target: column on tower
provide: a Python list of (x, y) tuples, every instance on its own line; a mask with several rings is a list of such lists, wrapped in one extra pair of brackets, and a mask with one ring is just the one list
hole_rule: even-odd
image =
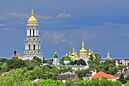
[(37, 36), (37, 30), (35, 29), (34, 37), (35, 36)]
[(33, 36), (33, 29), (31, 29), (31, 36)]
[(27, 30), (27, 36), (30, 36), (30, 30)]
[(37, 36), (39, 36), (39, 31), (37, 29)]
[(40, 45), (38, 45), (38, 49), (40, 50)]
[(25, 44), (25, 50), (29, 49), (28, 48), (27, 44)]
[(30, 47), (30, 50), (33, 50), (33, 45), (31, 43)]
[(38, 50), (38, 44), (36, 44), (36, 50)]

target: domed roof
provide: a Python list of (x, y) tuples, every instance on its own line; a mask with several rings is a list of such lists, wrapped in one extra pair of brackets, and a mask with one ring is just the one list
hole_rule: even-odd
[(80, 50), (80, 54), (86, 54), (87, 52), (87, 51), (84, 47), (84, 42), (82, 42), (82, 49)]
[(77, 51), (76, 53), (74, 47), (71, 55), (71, 56), (77, 58), (78, 58)]
[(89, 59), (92, 54), (89, 48), (88, 55), (88, 57)]
[(34, 10), (32, 9), (31, 17), (28, 19), (28, 23), (38, 23), (36, 17), (34, 15)]

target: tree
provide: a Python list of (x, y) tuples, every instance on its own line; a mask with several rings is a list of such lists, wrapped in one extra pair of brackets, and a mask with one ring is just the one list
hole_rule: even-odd
[(29, 70), (31, 70), (36, 66), (40, 66), (40, 63), (38, 62), (34, 59), (32, 60), (25, 60), (26, 66)]
[(96, 53), (95, 56), (95, 58), (100, 60), (102, 58), (100, 54)]
[(127, 75), (126, 80), (129, 81), (129, 75)]
[(80, 70), (75, 71), (76, 75), (77, 73), (79, 77), (82, 78), (86, 75), (86, 73), (84, 69)]
[(47, 63), (50, 65), (52, 65), (53, 61), (53, 59), (50, 59), (50, 61), (49, 59)]
[(129, 86), (129, 81), (124, 85), (125, 86)]
[(124, 74), (122, 72), (121, 75), (119, 79), (120, 82), (124, 84), (128, 81), (124, 78)]
[(72, 61), (71, 60), (70, 65), (74, 65), (74, 61)]
[(5, 62), (1, 67), (0, 65), (0, 72), (7, 72), (8, 70), (8, 66)]
[(42, 73), (43, 75), (42, 68), (38, 66), (36, 66), (35, 68), (34, 66), (33, 73), (34, 79), (38, 79), (42, 78)]
[(35, 60), (41, 64), (42, 60), (39, 58), (35, 56), (34, 55), (33, 60)]
[(25, 67), (26, 65), (25, 61), (24, 60), (14, 59), (9, 59), (11, 60), (7, 60), (6, 62), (8, 66), (9, 70), (12, 69), (20, 68), (21, 67)]
[(4, 58), (0, 58), (0, 62), (5, 62), (9, 59)]
[(75, 59), (74, 64), (77, 64), (77, 60), (76, 61)]
[(70, 67), (60, 66), (60, 71), (59, 69), (60, 73), (68, 72), (68, 71), (72, 72), (74, 70)]
[(77, 65), (86, 65), (86, 62), (82, 59), (81, 59), (77, 61)]
[(65, 84), (59, 81), (50, 79), (45, 80), (39, 81), (39, 83), (34, 83), (34, 86), (67, 86)]
[(18, 69), (14, 70), (16, 69), (14, 69), (9, 72), (9, 73), (2, 76), (0, 76), (0, 85), (3, 86), (32, 86), (32, 84), (30, 80), (28, 80), (28, 79), (25, 75), (25, 74), (27, 71), (25, 73), (26, 68), (22, 68)]

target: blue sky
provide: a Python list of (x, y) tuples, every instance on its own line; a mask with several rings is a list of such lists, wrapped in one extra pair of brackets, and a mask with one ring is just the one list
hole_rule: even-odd
[(84, 36), (85, 40), (85, 45), (86, 49), (90, 49), (94, 50), (95, 53), (99, 53), (104, 57), (102, 58), (106, 57), (106, 54), (109, 50), (111, 54), (111, 57), (118, 58), (125, 58), (129, 57), (129, 0), (1, 0), (0, 3), (0, 56), (5, 57), (11, 57), (14, 49), (16, 49), (19, 53), (23, 54), (24, 48), (24, 44), (26, 29), (27, 19), (28, 19), (30, 15), (31, 9), (33, 7), (35, 11), (35, 14), (38, 19), (39, 24), (40, 36), (42, 44), (42, 49), (44, 53), (44, 58), (49, 58), (53, 57), (53, 52), (56, 51), (58, 52), (60, 57), (65, 55), (66, 52), (70, 52), (73, 47), (79, 52), (79, 51), (81, 47), (81, 41)]

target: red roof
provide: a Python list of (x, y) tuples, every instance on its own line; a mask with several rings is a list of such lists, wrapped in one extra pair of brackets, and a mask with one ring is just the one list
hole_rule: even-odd
[(92, 78), (99, 78), (100, 79), (104, 77), (108, 79), (116, 79), (116, 77), (110, 74), (107, 74), (103, 72), (98, 72), (98, 73), (91, 77)]

